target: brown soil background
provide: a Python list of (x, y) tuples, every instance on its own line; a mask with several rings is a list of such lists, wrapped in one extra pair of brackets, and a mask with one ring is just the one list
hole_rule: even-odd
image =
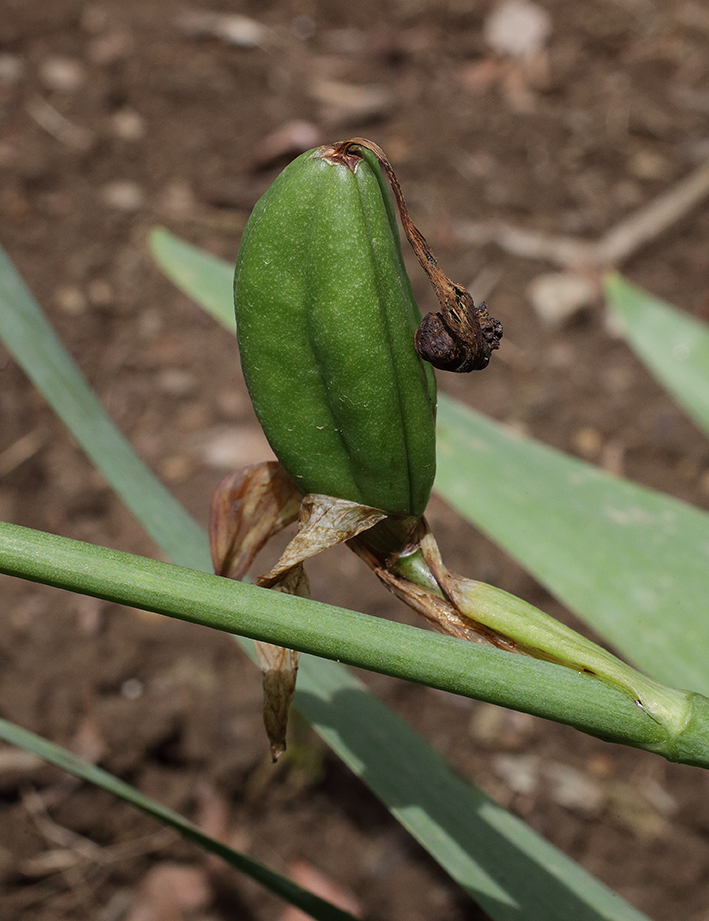
[[(243, 13), (273, 30), (269, 45), (248, 49), (187, 34), (175, 24), (181, 5), (158, 1), (3, 0), (0, 20), (0, 231), (4, 245), (120, 428), (196, 517), (206, 524), (210, 494), (228, 469), (267, 456), (243, 386), (233, 340), (165, 281), (147, 255), (146, 233), (156, 222), (232, 261), (248, 211), (287, 158), (264, 165), (266, 139), (294, 118), (308, 120), (324, 141), (362, 134), (379, 142), (395, 164), (412, 213), (450, 275), (463, 283), (495, 284), (488, 301), (506, 330), (502, 349), (484, 375), (440, 376), (441, 389), (545, 441), (705, 508), (709, 506), (709, 445), (606, 327), (600, 303), (553, 331), (542, 326), (524, 294), (528, 281), (549, 267), (455, 240), (454, 220), (499, 218), (530, 228), (593, 237), (677, 181), (709, 154), (709, 7), (699, 0), (541, 0), (554, 25), (545, 54), (525, 73), (496, 62), (483, 37), (490, 2), (397, 0), (195, 3), (204, 9)], [(0, 581), (0, 713), (80, 752), (285, 873), (310, 865), (357, 895), (365, 918), (470, 920), (483, 916), (306, 728), (295, 721), (290, 756), (271, 768), (261, 727), (259, 676), (227, 636), (4, 577)], [(703, 772), (588, 738), (567, 728), (376, 676), (364, 676), (370, 686), (419, 729), (458, 769), (655, 920), (709, 918), (709, 785)], [(0, 919), (281, 919), (283, 907), (236, 873), (222, 870), (130, 808), (0, 747)], [(152, 556), (156, 551), (6, 352), (0, 349), (0, 453), (30, 434), (35, 447), (0, 478), (0, 518)], [(633, 280), (709, 321), (709, 209), (704, 205), (634, 257), (623, 269)], [(429, 515), (450, 566), (521, 595), (560, 617), (568, 615), (519, 567), (434, 498)], [(345, 551), (328, 555), (310, 569), (315, 598), (414, 622)], [(411, 267), (421, 308), (433, 307), (426, 279)], [(46, 102), (73, 126), (47, 129)]]

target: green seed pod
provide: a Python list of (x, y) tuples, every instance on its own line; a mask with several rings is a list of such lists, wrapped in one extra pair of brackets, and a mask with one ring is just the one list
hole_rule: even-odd
[(421, 319), (403, 262), (395, 214), (376, 156), (366, 149), (325, 147), (303, 154), (287, 166), (256, 205), (244, 231), (235, 273), (235, 303), (242, 368), (257, 416), (278, 459), (304, 494), (320, 493), (373, 506), (393, 515), (421, 517), (427, 504), (435, 475), (435, 381), (432, 369), (416, 353), (413, 337)]

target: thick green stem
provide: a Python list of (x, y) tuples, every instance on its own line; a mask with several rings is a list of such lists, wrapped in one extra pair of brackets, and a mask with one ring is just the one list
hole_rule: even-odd
[(626, 693), (592, 677), (552, 663), (491, 649), (404, 625), (148, 559), (12, 525), (0, 523), (0, 572), (142, 608), (229, 632), (282, 645), (404, 679), (563, 722), (600, 737), (654, 751), (670, 759), (709, 767), (709, 701), (696, 695), (689, 695), (690, 714), (683, 731), (670, 740), (664, 728), (647, 715)]

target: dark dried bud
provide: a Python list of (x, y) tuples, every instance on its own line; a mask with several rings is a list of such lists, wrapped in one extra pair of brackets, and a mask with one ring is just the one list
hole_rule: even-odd
[(415, 342), (417, 353), (437, 369), (461, 373), (484, 369), (488, 365), (492, 351), (497, 349), (502, 335), (502, 324), (489, 315), (485, 302), (476, 307), (470, 293), (460, 286), (451, 283), (445, 300), (443, 312), (426, 314), (416, 333)]

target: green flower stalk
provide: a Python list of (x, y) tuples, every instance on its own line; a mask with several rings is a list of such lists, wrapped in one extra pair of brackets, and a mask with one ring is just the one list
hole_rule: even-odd
[[(501, 326), (459, 286), (444, 276), (423, 237), (411, 222), (398, 181), (381, 149), (367, 140), (357, 139), (304, 153), (286, 168), (258, 203), (246, 227), (236, 267), (234, 291), (242, 367), (256, 413), (282, 466), (256, 465), (226, 479), (215, 495), (212, 518), (213, 556), (217, 573), (240, 579), (270, 535), (299, 517), (299, 531), (274, 569), (257, 580), (259, 585), (294, 594), (308, 594), (303, 561), (337, 543), (348, 542), (388, 588), (443, 633), (566, 667), (611, 686), (632, 700), (647, 719), (637, 743), (675, 759), (692, 760), (692, 745), (705, 746), (693, 733), (704, 723), (709, 702), (701, 696), (659, 685), (589, 640), (530, 605), (494, 587), (452, 574), (445, 566), (423, 515), (435, 477), (435, 383), (432, 366), (460, 373), (485, 368), (502, 334)], [(261, 659), (265, 678), (267, 723), (275, 757), (284, 749), (287, 709), (295, 686), (296, 654), (283, 667), (284, 651), (266, 645)], [(404, 230), (436, 292), (442, 310), (421, 320), (404, 266), (393, 207), (383, 173), (391, 184)]]

